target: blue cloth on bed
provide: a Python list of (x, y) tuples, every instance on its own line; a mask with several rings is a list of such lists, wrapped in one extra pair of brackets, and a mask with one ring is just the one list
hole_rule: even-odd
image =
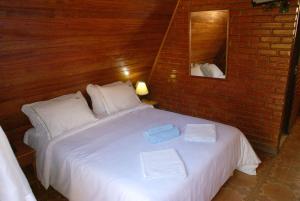
[(163, 125), (151, 128), (146, 131), (148, 133), (151, 135), (151, 134), (155, 134), (159, 132), (161, 132), (172, 129), (173, 127), (174, 129), (174, 125), (172, 124), (166, 124), (164, 125)]
[(171, 124), (168, 124), (153, 128), (152, 128), (144, 132), (144, 136), (150, 143), (155, 144), (162, 142), (167, 141), (179, 136), (180, 134), (180, 133), (179, 129), (175, 127)]

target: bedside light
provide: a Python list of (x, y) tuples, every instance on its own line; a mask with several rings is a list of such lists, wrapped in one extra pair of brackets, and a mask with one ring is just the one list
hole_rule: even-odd
[(143, 96), (148, 94), (149, 92), (147, 88), (146, 83), (141, 81), (138, 81), (136, 85), (136, 94), (140, 96)]
[(124, 75), (127, 77), (128, 77), (130, 73), (128, 69), (129, 68), (124, 67), (122, 70)]

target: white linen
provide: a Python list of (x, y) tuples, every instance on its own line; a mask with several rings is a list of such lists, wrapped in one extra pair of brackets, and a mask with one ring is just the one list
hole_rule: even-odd
[[(49, 135), (46, 127), (44, 123), (39, 116), (35, 111), (34, 106), (47, 103), (47, 101), (38, 101), (40, 102), (36, 102), (29, 104), (27, 104), (23, 105), (21, 109), (24, 114), (28, 117), (31, 123), (37, 130), (39, 134), (47, 134), (49, 139), (50, 139), (50, 135)], [(60, 96), (50, 100), (66, 100), (72, 98), (76, 96), (76, 94), (68, 94), (66, 95)]]
[[(98, 118), (102, 118), (107, 115), (106, 109), (105, 108), (103, 96), (101, 93), (99, 87), (101, 86), (94, 84), (88, 84), (86, 88), (86, 90), (91, 99), (92, 103), (93, 112), (94, 112), (97, 117)], [(110, 83), (103, 86), (112, 86), (124, 83), (121, 81), (117, 81), (112, 83)]]
[(39, 143), (38, 142), (38, 141), (31, 138), (35, 138), (38, 135), (35, 128), (31, 128), (29, 129), (25, 132), (23, 139), (23, 142), (27, 145), (32, 146), (32, 148), (36, 146), (31, 144)]
[[(100, 86), (96, 84), (88, 84), (86, 88), (86, 90), (91, 99), (92, 103), (92, 107), (93, 111), (97, 118), (103, 118), (108, 115), (105, 106), (104, 99), (103, 95), (100, 90)], [(117, 82), (110, 83), (102, 86), (102, 87), (117, 86), (115, 85), (125, 84), (132, 87), (132, 83), (129, 81), (125, 82), (125, 83), (121, 81), (115, 81)]]
[[(256, 175), (256, 169), (258, 165), (259, 162), (260, 164), (260, 161), (256, 155), (255, 156), (257, 157), (240, 157), (238, 162), (237, 169), (240, 171), (250, 175)], [(250, 156), (255, 154), (250, 144), (246, 138), (247, 137), (241, 137), (240, 140), (240, 144), (241, 148), (240, 149), (241, 153), (239, 153), (243, 156)]]
[(98, 85), (88, 84), (86, 88), (86, 90), (91, 99), (92, 103), (92, 107), (93, 111), (96, 116), (102, 116), (106, 114), (105, 106), (104, 104), (103, 97), (101, 93)]
[(23, 142), (27, 145), (34, 149), (34, 150), (38, 150), (39, 145), (41, 144), (41, 139), (39, 139), (43, 137), (47, 139), (49, 138), (44, 137), (47, 135), (45, 134), (39, 134), (35, 128), (31, 128), (27, 130), (24, 135)]
[(99, 87), (101, 94), (103, 95), (105, 108), (107, 113), (109, 114), (113, 114), (123, 110), (133, 108), (141, 104), (140, 100), (137, 96), (133, 87), (128, 85), (124, 83), (122, 84), (110, 86), (103, 86)]
[(177, 153), (176, 150), (172, 149), (163, 149), (165, 150), (161, 150), (146, 152), (141, 152), (140, 155), (141, 164), (143, 172), (144, 177), (148, 179), (157, 179), (169, 177), (180, 177), (184, 178), (187, 176), (186, 173), (184, 165)]
[(0, 183), (0, 200), (3, 201), (36, 201), (36, 200), (33, 194), (26, 178), (19, 165), (11, 148), (7, 138), (0, 125)]
[(186, 141), (205, 142), (216, 142), (216, 126), (213, 124), (187, 124), (184, 133), (184, 138)]
[(46, 133), (50, 139), (59, 135), (73, 128), (78, 127), (91, 122), (96, 121), (96, 119), (90, 109), (85, 99), (82, 95), (80, 91), (75, 94), (66, 95), (59, 97), (50, 100), (37, 102), (32, 104), (23, 105), (22, 110), (32, 121), (31, 121), (35, 127), (41, 133)]
[(205, 76), (217, 78), (225, 78), (225, 76), (223, 72), (219, 69), (219, 67), (214, 64), (204, 63), (206, 64), (202, 64), (200, 68)]
[(200, 76), (204, 76), (204, 75), (200, 67), (200, 64), (194, 63), (196, 64), (191, 65), (191, 75)]
[[(48, 142), (42, 141), (37, 153), (38, 173), (39, 178), (45, 187), (52, 186), (72, 201), (138, 201), (207, 201), (212, 199), (236, 168), (249, 174), (247, 167), (253, 166), (250, 173), (255, 173), (255, 169), (260, 162), (244, 135), (237, 128), (206, 120), (155, 109), (143, 105), (102, 119), (95, 123), (80, 129), (75, 129)], [(184, 179), (180, 178), (150, 180), (144, 179), (139, 160), (140, 152), (160, 150), (171, 148), (176, 149), (185, 165), (188, 176)], [(143, 132), (148, 129), (159, 125), (171, 123), (183, 131), (186, 124), (216, 123), (216, 131), (220, 134), (216, 143), (196, 143), (186, 142), (182, 136), (170, 141), (154, 145), (147, 142), (143, 136)]]

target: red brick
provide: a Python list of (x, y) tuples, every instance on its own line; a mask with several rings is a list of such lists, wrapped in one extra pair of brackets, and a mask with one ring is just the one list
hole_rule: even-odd
[(282, 56), (290, 56), (290, 51), (279, 51), (279, 54)]
[(281, 42), (286, 43), (292, 43), (293, 41), (293, 37), (282, 37), (281, 40)]
[(273, 44), (272, 43), (271, 48), (276, 49), (290, 49), (291, 48), (291, 44), (285, 44), (287, 43), (283, 44)]
[(268, 43), (264, 43), (260, 42), (262, 43), (252, 43), (252, 47), (263, 48), (269, 48), (270, 46), (270, 44)]
[(238, 22), (239, 23), (243, 23), (252, 22), (253, 21), (253, 17), (251, 16), (241, 16), (237, 18)]
[(269, 15), (267, 16), (255, 16), (254, 21), (257, 22), (272, 22), (273, 21), (273, 17)]
[(275, 62), (279, 64), (286, 63), (290, 62), (289, 61), (289, 59), (281, 57), (270, 57), (270, 62)]
[(261, 37), (261, 41), (264, 42), (279, 42), (280, 41), (280, 37)]
[(238, 52), (244, 54), (254, 54), (258, 51), (256, 49), (252, 48), (241, 48), (237, 49)]
[(275, 50), (269, 50), (263, 49), (265, 50), (259, 50), (258, 53), (262, 55), (272, 55), (273, 56), (277, 54), (277, 51)]
[(281, 22), (294, 22), (296, 18), (295, 17), (297, 16), (293, 15), (279, 15), (281, 16), (276, 16), (274, 19), (274, 21)]
[(282, 23), (262, 23), (261, 26), (263, 28), (281, 28), (282, 27)]
[(283, 26), (285, 28), (294, 28), (295, 27), (295, 23), (284, 23)]
[(252, 33), (254, 35), (271, 35), (272, 33), (272, 31), (270, 30), (258, 29), (260, 30), (253, 30)]
[(276, 35), (293, 35), (293, 30), (273, 30), (273, 34)]

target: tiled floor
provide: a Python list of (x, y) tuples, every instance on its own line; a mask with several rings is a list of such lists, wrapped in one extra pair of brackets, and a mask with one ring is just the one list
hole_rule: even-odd
[(217, 195), (213, 201), (300, 201), (300, 118), (298, 118), (292, 132), (285, 141), (279, 154), (275, 157), (268, 156), (264, 154), (258, 154), (263, 162), (259, 168), (257, 176), (249, 176), (236, 171), (233, 177), (230, 178)]
[[(258, 154), (263, 162), (259, 168), (257, 176), (250, 176), (236, 171), (234, 174), (221, 189), (213, 201), (300, 201), (300, 120), (299, 118), (291, 134), (287, 139), (280, 152), (275, 158), (262, 153)], [(64, 197), (51, 188), (49, 190), (45, 191), (34, 176), (31, 169), (27, 169), (26, 174), (30, 182), (30, 184), (36, 196), (39, 201), (68, 201)]]

